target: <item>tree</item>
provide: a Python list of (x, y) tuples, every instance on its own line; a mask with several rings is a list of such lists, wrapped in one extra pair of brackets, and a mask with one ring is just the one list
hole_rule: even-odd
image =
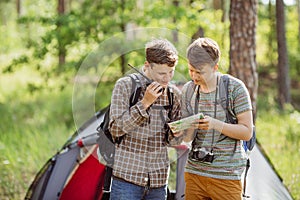
[(16, 0), (16, 6), (18, 17), (20, 17), (21, 13), (21, 0)]
[(250, 0), (246, 1), (240, 0), (231, 0), (229, 18), (230, 16), (230, 60), (229, 73), (238, 78), (242, 80), (245, 84), (249, 91), (252, 102), (254, 119), (255, 119), (256, 115), (256, 105), (257, 93), (258, 81), (256, 57), (256, 43), (255, 39), (256, 37), (257, 15), (257, 0)]
[[(60, 37), (61, 30), (63, 25), (60, 19), (62, 18), (65, 13), (65, 1), (63, 0), (58, 0), (57, 10), (59, 19), (57, 22), (57, 32), (59, 36), (57, 37)], [(58, 38), (58, 52), (59, 66), (58, 70), (64, 63), (65, 65), (66, 51), (67, 51), (65, 46), (60, 38)]]
[(300, 0), (297, 0), (296, 2), (297, 6), (298, 18), (298, 49), (300, 52)]
[(283, 0), (276, 0), (276, 31), (277, 35), (278, 53), (278, 75), (277, 79), (278, 79), (277, 83), (279, 84), (278, 87), (278, 95), (279, 105), (282, 110), (284, 108), (284, 104), (289, 103), (291, 102), (290, 91), (289, 67), (288, 61), (288, 57), (286, 41), (285, 32), (285, 21), (284, 4)]
[[(277, 29), (276, 28), (275, 10), (274, 5), (272, 2), (272, 0), (269, 0), (268, 9), (269, 20), (270, 30), (268, 34), (268, 48), (271, 49), (276, 49), (276, 34), (273, 30)], [(277, 56), (275, 51), (268, 51), (267, 54), (268, 59), (269, 57), (271, 67), (274, 68), (275, 68), (276, 64), (276, 58)]]

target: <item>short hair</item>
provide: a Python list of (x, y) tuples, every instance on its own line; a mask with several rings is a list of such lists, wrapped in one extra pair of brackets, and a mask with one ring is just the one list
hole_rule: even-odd
[(150, 63), (161, 64), (166, 64), (170, 67), (172, 67), (176, 65), (178, 61), (178, 53), (176, 49), (173, 44), (166, 39), (153, 39), (153, 40), (145, 44), (146, 61)]
[(221, 53), (218, 44), (213, 40), (209, 38), (201, 37), (196, 40), (191, 44), (190, 45), (187, 50), (187, 57), (189, 64), (190, 64), (197, 69), (198, 69), (202, 66), (208, 64), (213, 67), (214, 66), (219, 62), (220, 57)]

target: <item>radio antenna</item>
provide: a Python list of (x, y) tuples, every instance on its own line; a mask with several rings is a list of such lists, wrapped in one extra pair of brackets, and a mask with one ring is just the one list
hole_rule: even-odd
[(145, 78), (148, 80), (146, 81), (152, 82), (152, 80), (151, 80), (146, 76), (142, 73), (136, 68), (130, 64), (128, 62), (128, 66), (129, 66), (141, 75)]

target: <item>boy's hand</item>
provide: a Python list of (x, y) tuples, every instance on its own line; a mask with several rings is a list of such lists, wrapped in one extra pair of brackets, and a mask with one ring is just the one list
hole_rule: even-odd
[(160, 84), (156, 82), (152, 82), (146, 89), (144, 96), (141, 102), (142, 102), (143, 105), (145, 109), (149, 108), (156, 100), (159, 96), (161, 96), (163, 92), (163, 88)]

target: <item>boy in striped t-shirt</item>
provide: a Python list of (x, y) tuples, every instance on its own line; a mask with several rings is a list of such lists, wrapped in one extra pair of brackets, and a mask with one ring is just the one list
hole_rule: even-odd
[(209, 38), (199, 38), (190, 45), (187, 50), (187, 54), (189, 74), (192, 80), (184, 85), (182, 89), (182, 117), (185, 117), (202, 112), (205, 118), (196, 120), (191, 128), (184, 133), (184, 141), (190, 145), (189, 157), (186, 164), (185, 175), (186, 186), (185, 195), (185, 199), (231, 199), (238, 200), (242, 199), (242, 191), (241, 176), (246, 166), (246, 155), (242, 146), (242, 140), (249, 140), (252, 135), (252, 108), (249, 94), (243, 82), (236, 78), (229, 76), (229, 110), (237, 118), (238, 124), (231, 124), (226, 122), (226, 114), (220, 103), (219, 92), (219, 85), (222, 75), (218, 70), (218, 64), (221, 53), (217, 43), (213, 40)]

